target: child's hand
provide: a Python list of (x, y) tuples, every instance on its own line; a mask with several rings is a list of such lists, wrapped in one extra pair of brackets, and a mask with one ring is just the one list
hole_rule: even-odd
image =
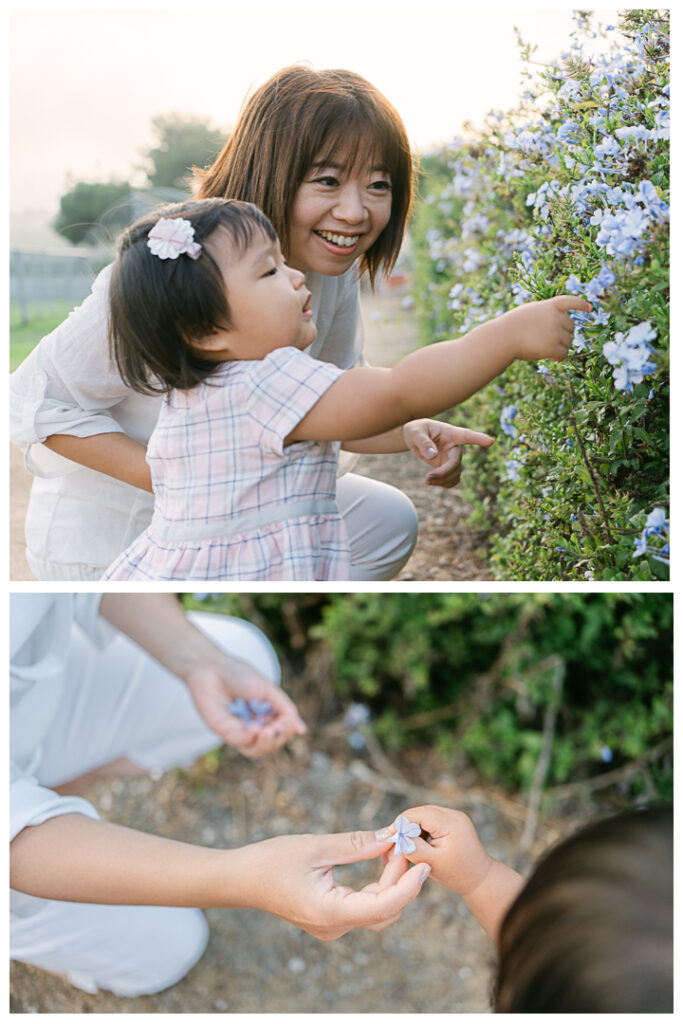
[(558, 362), (566, 357), (572, 344), (575, 324), (567, 314), (568, 310), (578, 310), (584, 312), (592, 312), (592, 306), (585, 299), (576, 296), (564, 295), (545, 300), (525, 304), (510, 311), (499, 318), (499, 322), (514, 332), (513, 343), (516, 358), (527, 360), (536, 360), (548, 358)]
[[(494, 861), (481, 844), (471, 820), (463, 812), (431, 805), (406, 810), (402, 813), (408, 820), (421, 826), (423, 832), (429, 833), (430, 841), (418, 837), (413, 840), (416, 848), (414, 852), (406, 855), (411, 863), (426, 863), (432, 867), (431, 876), (455, 892), (465, 896), (478, 887), (488, 873)], [(392, 826), (389, 833), (395, 833), (396, 829)], [(378, 835), (384, 835), (384, 829)]]
[(493, 443), (494, 439), (485, 434), (439, 421), (427, 419), (418, 419), (406, 423), (403, 428), (403, 437), (410, 450), (431, 467), (424, 480), (427, 485), (448, 488), (454, 487), (459, 483), (461, 475), (462, 446), (469, 444), (487, 447)]

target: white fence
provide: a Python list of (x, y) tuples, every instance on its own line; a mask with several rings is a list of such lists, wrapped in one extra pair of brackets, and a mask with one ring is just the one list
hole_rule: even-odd
[(45, 315), (54, 311), (65, 302), (76, 305), (84, 299), (90, 291), (95, 274), (92, 264), (92, 253), (56, 251), (25, 248), (12, 248), (10, 252), (10, 300), (19, 304), (21, 323), (27, 323), (32, 315)]

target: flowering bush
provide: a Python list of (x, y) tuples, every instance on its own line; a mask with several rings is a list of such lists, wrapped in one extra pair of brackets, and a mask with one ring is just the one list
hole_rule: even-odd
[[(668, 507), (668, 414), (669, 28), (667, 11), (630, 10), (621, 15), (619, 26), (593, 31), (588, 15), (577, 13), (570, 51), (540, 73), (528, 71), (532, 48), (521, 42), (526, 90), (516, 110), (490, 113), (481, 131), (423, 159), (423, 197), (413, 225), (416, 306), (424, 342), (460, 334), (518, 304), (563, 293), (584, 295), (593, 305), (592, 314), (571, 313), (575, 326), (573, 351), (564, 363), (517, 364), (458, 410), (457, 420), (497, 434), (498, 441), (466, 475), (468, 494), (493, 533), (491, 556), (496, 573), (503, 579), (642, 580), (667, 577), (669, 560)], [(606, 53), (589, 56), (583, 51), (598, 35), (607, 41)]]
[[(608, 769), (637, 768), (630, 782), (621, 785), (621, 795), (638, 802), (655, 796), (672, 797), (673, 670), (673, 597), (666, 593), (394, 593), (225, 594), (184, 596), (184, 605), (243, 617), (263, 627), (289, 670), (286, 676), (287, 691), (303, 710), (313, 736), (328, 717), (343, 719), (350, 747), (361, 756), (366, 748), (364, 737), (370, 731), (396, 757), (399, 751), (437, 749), (466, 776), (469, 769), (513, 791), (526, 790), (532, 783), (543, 741), (546, 708), (556, 699), (557, 666), (563, 666), (563, 682), (547, 785), (595, 779)], [(317, 708), (317, 721), (309, 716)]]

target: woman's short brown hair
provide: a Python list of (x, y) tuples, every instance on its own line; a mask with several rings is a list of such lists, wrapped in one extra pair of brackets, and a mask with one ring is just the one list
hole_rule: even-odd
[(499, 937), (499, 966), (495, 998), (495, 1011), (513, 1013), (618, 1013), (673, 1012), (673, 815), (671, 805), (623, 814), (588, 825), (550, 851), (540, 862), (504, 919)]
[(396, 110), (376, 88), (356, 73), (345, 70), (318, 70), (295, 64), (276, 73), (246, 101), (234, 131), (211, 167), (205, 170), (194, 169), (198, 197), (224, 197), (244, 200), (258, 205), (275, 225), (286, 259), (289, 255), (289, 229), (293, 203), (298, 190), (317, 157), (330, 157), (343, 151), (351, 164), (359, 154), (379, 159), (391, 178), (392, 204), (390, 221), (360, 261), (360, 273), (367, 271), (372, 284), (379, 270), (389, 273), (398, 256), (414, 195), (413, 163), (405, 128)]

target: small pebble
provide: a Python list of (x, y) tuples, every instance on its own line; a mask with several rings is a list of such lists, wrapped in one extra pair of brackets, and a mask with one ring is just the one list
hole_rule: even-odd
[(306, 963), (301, 957), (292, 957), (289, 961), (287, 966), (290, 973), (297, 974), (303, 973), (306, 969)]

